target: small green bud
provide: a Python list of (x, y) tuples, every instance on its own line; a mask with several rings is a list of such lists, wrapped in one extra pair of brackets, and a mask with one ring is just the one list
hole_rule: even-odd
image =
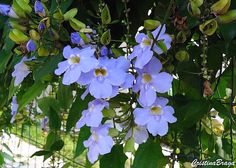
[(63, 15), (65, 20), (67, 21), (75, 17), (78, 11), (78, 9), (76, 8), (74, 8), (68, 11)]
[(28, 29), (20, 24), (19, 23), (17, 20), (13, 19), (9, 19), (9, 24), (10, 24), (12, 28), (17, 29), (22, 31), (26, 31)]
[(16, 0), (14, 0), (12, 6), (12, 8), (17, 15), (17, 16), (25, 18), (26, 17), (26, 13), (25, 12), (21, 7), (21, 5), (20, 7)]
[(153, 30), (157, 28), (157, 27), (161, 25), (161, 22), (157, 20), (147, 19), (149, 20), (145, 20), (144, 23), (144, 28), (147, 30)]
[(201, 9), (200, 11), (199, 7), (196, 7), (198, 6), (193, 3), (189, 3), (188, 6), (188, 12), (189, 12), (191, 16), (196, 17), (200, 17), (201, 13)]
[(29, 4), (29, 1), (21, 0), (15, 0), (15, 1), (25, 13), (30, 14), (32, 11), (32, 9)]
[(118, 130), (114, 128), (110, 128), (109, 130), (109, 134), (111, 137), (115, 137), (119, 135), (119, 131)]
[(101, 15), (101, 19), (103, 24), (107, 24), (111, 23), (111, 18), (109, 9), (107, 5), (105, 5), (105, 6), (102, 10)]
[(21, 31), (17, 29), (12, 29), (9, 34), (9, 38), (16, 43), (19, 44), (27, 42), (29, 39), (29, 37), (27, 36)]
[(41, 56), (49, 56), (49, 51), (46, 49), (42, 47), (41, 46), (38, 50), (38, 55)]
[(35, 30), (33, 29), (29, 31), (29, 32), (31, 39), (32, 39), (36, 41), (40, 40), (40, 36), (38, 32)]
[(180, 149), (178, 148), (176, 148), (175, 152), (176, 154), (180, 154)]
[(53, 14), (53, 18), (59, 20), (63, 20), (63, 15), (61, 11), (57, 11), (57, 12)]
[(102, 112), (104, 117), (111, 118), (115, 117), (116, 114), (114, 110), (112, 109), (107, 109), (105, 108)]
[(103, 33), (100, 39), (101, 44), (106, 45), (108, 45), (110, 43), (111, 39), (111, 37), (110, 30), (107, 30), (107, 31)]
[(224, 24), (232, 22), (235, 20), (236, 20), (236, 10), (231, 10), (226, 13), (226, 14), (218, 16), (217, 21), (220, 23)]
[(124, 154), (126, 152), (130, 152), (134, 153), (135, 151), (135, 150), (134, 146), (135, 142), (133, 137), (132, 137), (127, 141), (126, 141), (125, 145), (123, 151), (124, 149)]
[(71, 18), (69, 21), (69, 22), (71, 26), (74, 30), (79, 31), (81, 29), (86, 27), (86, 25), (82, 22), (74, 18)]
[(188, 52), (184, 50), (181, 50), (177, 52), (175, 56), (177, 60), (181, 62), (185, 61), (189, 61), (189, 56)]
[(203, 0), (190, 0), (190, 3), (196, 5), (198, 7), (199, 7), (203, 4)]
[(176, 38), (176, 42), (179, 43), (184, 43), (187, 39), (186, 35), (184, 31), (180, 31), (177, 35)]

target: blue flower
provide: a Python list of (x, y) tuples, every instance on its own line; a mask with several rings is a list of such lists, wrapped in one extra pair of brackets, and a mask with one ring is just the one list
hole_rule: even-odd
[(86, 73), (93, 69), (94, 68), (98, 65), (98, 61), (95, 57), (94, 55), (95, 49), (88, 47), (82, 49), (76, 48), (71, 48), (70, 46), (66, 46), (63, 51), (63, 55), (66, 60), (58, 64), (58, 69), (55, 70), (55, 74), (57, 75), (61, 75), (63, 72), (64, 74), (62, 83), (65, 85), (69, 85), (75, 82), (80, 78), (81, 72)]
[[(138, 35), (136, 37), (136, 42), (140, 44), (136, 45), (133, 49), (133, 52), (129, 55), (129, 59), (132, 59), (136, 57), (135, 65), (134, 66), (141, 69), (150, 61), (153, 55), (153, 51), (151, 51), (151, 47), (153, 43), (153, 39), (148, 37), (149, 36), (143, 33), (138, 33)], [(166, 29), (165, 25), (164, 25), (156, 41), (163, 42), (167, 50), (171, 47), (171, 41), (172, 41), (171, 37), (167, 34), (165, 34)], [(157, 54), (162, 54), (164, 51), (156, 44), (154, 44), (153, 49)], [(157, 29), (152, 32), (153, 37), (155, 38), (160, 30), (161, 26), (160, 25)]]
[(114, 143), (112, 138), (108, 135), (109, 129), (110, 128), (108, 124), (103, 124), (105, 125), (101, 125), (98, 127), (92, 127), (91, 129), (91, 133), (92, 133), (88, 140), (84, 141), (84, 143), (83, 143), (86, 148), (88, 148), (88, 152), (87, 154), (88, 160), (92, 163), (94, 163), (98, 158), (99, 154), (102, 155), (109, 153), (110, 153), (111, 149), (112, 148)]
[(43, 5), (40, 0), (36, 0), (34, 6), (35, 13), (36, 13), (41, 16), (43, 16), (41, 17), (45, 16), (45, 10), (43, 6)]
[(35, 42), (31, 39), (27, 42), (26, 47), (28, 52), (31, 52), (36, 50), (36, 46)]
[(40, 32), (45, 31), (43, 30), (47, 27), (46, 26), (44, 22), (40, 22), (38, 28)]
[(82, 39), (79, 33), (78, 32), (75, 32), (71, 33), (71, 40), (72, 44), (76, 44), (79, 45), (81, 43)]
[(146, 128), (142, 126), (136, 126), (132, 128), (127, 132), (125, 139), (127, 140), (133, 136), (131, 135), (133, 135), (135, 143), (140, 144), (145, 143), (147, 141), (148, 137), (149, 137), (148, 132)]
[(0, 4), (0, 14), (7, 16), (8, 16), (8, 14), (10, 11), (11, 6), (10, 5)]
[(161, 97), (159, 98), (157, 98), (155, 102), (150, 106), (149, 107), (137, 108), (134, 111), (134, 120), (137, 125), (141, 126), (145, 126), (150, 133), (154, 136), (158, 135), (163, 136), (168, 132), (168, 123), (173, 123), (177, 121), (176, 117), (173, 116), (174, 112), (174, 110), (171, 106), (167, 106), (168, 100), (168, 99)]
[(86, 124), (87, 126), (92, 127), (98, 127), (101, 123), (103, 116), (102, 111), (104, 108), (109, 106), (109, 105), (106, 101), (97, 99), (90, 102), (89, 101), (88, 109), (83, 111), (82, 113), (82, 117), (80, 119), (76, 124), (77, 128), (80, 128)]
[(102, 46), (104, 47), (101, 47), (100, 52), (101, 56), (105, 57), (106, 56), (108, 55), (108, 51), (109, 52), (107, 47), (106, 46)]
[(130, 62), (124, 57), (120, 57), (116, 59), (111, 59), (100, 57), (98, 66), (91, 71), (85, 74), (82, 74), (80, 78), (79, 78), (77, 82), (82, 85), (89, 85), (88, 88), (91, 95), (98, 99), (101, 98), (109, 98), (113, 97), (118, 94), (118, 90), (120, 85), (124, 84), (128, 73), (127, 72), (129, 68), (130, 64)]
[(14, 84), (14, 86), (18, 86), (24, 79), (26, 77), (27, 77), (30, 72), (31, 72), (28, 66), (23, 62), (28, 61), (29, 61), (33, 59), (34, 58), (30, 58), (28, 59), (27, 57), (23, 57), (21, 61), (17, 64), (14, 67), (14, 72), (13, 70), (12, 76), (15, 77)]
[(17, 97), (15, 96), (12, 97), (11, 108), (11, 113), (12, 117), (10, 121), (10, 123), (13, 123), (15, 121), (15, 117), (17, 113), (18, 109)]
[(164, 93), (168, 91), (171, 88), (172, 84), (173, 77), (169, 74), (165, 72), (159, 72), (162, 68), (162, 64), (161, 63), (157, 58), (153, 57), (148, 64), (144, 66), (142, 70), (138, 70), (138, 77), (136, 78), (136, 82), (133, 88), (134, 91), (136, 92), (140, 91), (139, 102), (140, 103), (144, 106), (149, 106), (155, 102), (156, 98), (156, 92), (160, 93)]
[(10, 5), (0, 4), (0, 14), (14, 18), (19, 18), (14, 11)]

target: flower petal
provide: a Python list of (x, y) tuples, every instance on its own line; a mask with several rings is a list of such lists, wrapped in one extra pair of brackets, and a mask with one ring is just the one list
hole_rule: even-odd
[(58, 65), (58, 67), (55, 71), (56, 76), (57, 75), (61, 75), (63, 73), (68, 69), (70, 65), (69, 65), (67, 60), (62, 62), (61, 61)]
[(80, 76), (81, 72), (80, 66), (77, 65), (77, 66), (70, 67), (65, 73), (63, 77), (62, 83), (65, 85), (69, 85), (77, 81)]
[(134, 113), (134, 116), (135, 120), (134, 120), (137, 125), (139, 125), (143, 126), (147, 124), (149, 122), (150, 118), (150, 110), (148, 109), (140, 108), (136, 108), (133, 113)]
[(94, 79), (91, 83), (89, 87), (90, 94), (94, 96), (96, 98), (109, 98), (112, 94), (112, 86), (106, 79), (102, 81), (97, 80), (99, 79)]
[(140, 91), (140, 95), (138, 100), (140, 104), (141, 105), (143, 106), (141, 107), (146, 107), (150, 106), (155, 102), (156, 98), (156, 93), (152, 87), (151, 86), (147, 86), (147, 88), (142, 88)]
[(137, 56), (135, 64), (135, 67), (138, 68), (142, 69), (143, 67), (144, 66), (150, 61), (153, 55), (153, 51), (149, 50), (151, 49), (147, 49), (145, 50), (141, 53), (138, 55)]
[(158, 74), (153, 77), (154, 78), (153, 81), (152, 85), (155, 87), (156, 91), (160, 93), (164, 93), (168, 91), (171, 87), (172, 85), (173, 77), (169, 74), (165, 72), (162, 72)]

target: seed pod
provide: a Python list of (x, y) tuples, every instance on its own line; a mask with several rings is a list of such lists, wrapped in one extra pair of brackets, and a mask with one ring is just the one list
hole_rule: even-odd
[(231, 0), (220, 0), (218, 1), (211, 6), (211, 12), (215, 14), (222, 15), (220, 14), (225, 14), (228, 10), (230, 6), (231, 2)]
[(175, 56), (177, 60), (181, 62), (185, 61), (189, 61), (189, 56), (188, 52), (184, 50), (181, 50), (177, 52)]
[(207, 35), (210, 36), (214, 34), (218, 27), (217, 21), (214, 19), (210, 19), (212, 20), (208, 20), (203, 23), (200, 25), (199, 24), (199, 29), (202, 33)]

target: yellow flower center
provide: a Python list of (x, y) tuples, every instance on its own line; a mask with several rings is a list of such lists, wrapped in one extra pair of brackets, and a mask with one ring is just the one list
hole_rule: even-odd
[(107, 73), (106, 69), (101, 68), (97, 68), (96, 70), (95, 68), (95, 75), (98, 76), (106, 76), (107, 74)]
[(145, 39), (143, 40), (142, 41), (143, 45), (148, 46), (152, 45), (151, 44), (151, 39)]
[(73, 64), (77, 64), (80, 63), (80, 57), (76, 56), (74, 56), (70, 58), (70, 62)]
[(145, 83), (149, 83), (152, 79), (151, 75), (147, 74), (143, 74), (142, 78)]
[(157, 106), (154, 106), (151, 108), (151, 112), (156, 115), (160, 115), (162, 111), (162, 108)]

